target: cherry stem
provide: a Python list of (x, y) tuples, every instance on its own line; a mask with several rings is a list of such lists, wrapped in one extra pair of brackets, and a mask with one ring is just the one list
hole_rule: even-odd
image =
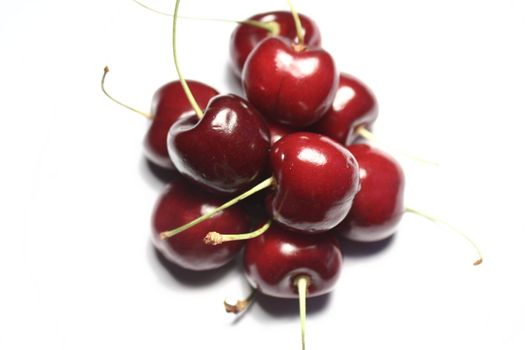
[[(359, 135), (367, 140), (377, 144), (382, 145), (389, 148), (393, 147), (390, 145), (386, 145), (382, 142), (380, 142), (374, 134), (368, 130), (367, 130), (365, 126), (359, 126), (355, 132)], [(411, 158), (419, 162), (436, 166), (440, 166), (438, 162), (433, 161), (422, 158), (398, 149), (393, 149), (398, 153), (402, 154), (407, 157)]]
[[(183, 16), (178, 16), (179, 19), (211, 21), (231, 23), (244, 24), (250, 25), (267, 31), (273, 35), (278, 35), (279, 31), (279, 24), (274, 21), (267, 21), (267, 22), (252, 20), (236, 20), (216, 18), (203, 17)], [(137, 0), (134, 0), (135, 3), (146, 9), (161, 15), (172, 17), (173, 14), (160, 11), (149, 6)]]
[(301, 338), (302, 350), (305, 350), (305, 344), (306, 322), (306, 298), (307, 290), (311, 282), (310, 276), (305, 275), (299, 275), (294, 279), (294, 283), (297, 287), (298, 292), (299, 296), (299, 310), (300, 316), (301, 334)]
[(182, 74), (178, 63), (176, 49), (176, 37), (177, 17), (179, 8), (180, 0), (176, 0), (176, 2), (173, 17), (172, 47), (173, 51), (173, 56), (176, 69), (177, 73), (185, 94), (190, 104), (194, 110), (200, 120), (202, 118), (204, 114), (195, 99), (191, 91)]
[(273, 185), (275, 181), (274, 177), (270, 177), (252, 188), (218, 207), (186, 224), (172, 230), (166, 231), (160, 233), (160, 238), (165, 239), (171, 237), (192, 227), (208, 219), (217, 213), (232, 206), (242, 200), (260, 191)]
[(117, 100), (108, 93), (105, 88), (105, 81), (106, 77), (109, 72), (109, 70), (108, 66), (104, 66), (104, 72), (101, 81), (101, 88), (103, 92), (109, 99), (118, 104), (130, 110), (143, 116), (148, 119), (153, 119), (153, 117), (149, 114), (141, 111), (123, 103)]
[(246, 240), (258, 237), (269, 229), (273, 220), (270, 219), (262, 226), (255, 230), (251, 232), (238, 234), (223, 234), (214, 231), (209, 233), (205, 236), (203, 240), (205, 244), (212, 245), (217, 245), (221, 244), (225, 242), (242, 240)]
[(228, 314), (229, 313), (237, 314), (247, 309), (247, 307), (251, 305), (254, 299), (256, 294), (256, 290), (254, 289), (253, 288), (247, 298), (239, 300), (237, 300), (235, 304), (232, 304), (228, 303), (225, 299), (224, 304), (225, 310)]
[(483, 257), (480, 249), (472, 239), (468, 236), (461, 230), (449, 223), (437, 217), (421, 211), (411, 208), (405, 208), (405, 212), (415, 214), (426, 219), (435, 223), (443, 225), (447, 227), (460, 235), (469, 242), (469, 243), (476, 251), (479, 257), (474, 261), (473, 265), (475, 266), (480, 265), (483, 261)]
[(302, 26), (300, 18), (298, 14), (293, 5), (291, 0), (288, 0), (288, 4), (293, 17), (296, 29), (298, 41), (298, 45), (300, 48), (304, 47), (304, 30)]

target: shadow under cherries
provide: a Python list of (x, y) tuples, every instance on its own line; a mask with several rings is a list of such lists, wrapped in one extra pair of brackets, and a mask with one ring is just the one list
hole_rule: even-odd
[(385, 239), (375, 242), (361, 242), (353, 241), (343, 238), (340, 239), (343, 256), (354, 257), (364, 257), (373, 255), (378, 254), (386, 250), (392, 245), (395, 240), (396, 234), (394, 234)]

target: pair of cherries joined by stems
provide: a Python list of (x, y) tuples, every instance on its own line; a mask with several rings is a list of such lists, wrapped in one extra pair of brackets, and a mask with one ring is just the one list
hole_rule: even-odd
[[(385, 239), (395, 232), (404, 212), (413, 210), (405, 208), (403, 201), (404, 177), (401, 167), (392, 157), (366, 144), (353, 144), (360, 136), (369, 137), (369, 129), (377, 117), (377, 102), (369, 89), (357, 79), (345, 73), (339, 74), (331, 56), (320, 47), (321, 37), (317, 25), (306, 16), (285, 12), (266, 13), (254, 16), (238, 25), (230, 41), (233, 71), (240, 77), (247, 99), (230, 94), (221, 95), (209, 85), (183, 79), (176, 58), (176, 28), (179, 0), (177, 0), (173, 17), (173, 55), (180, 81), (168, 83), (156, 92), (149, 117), (152, 121), (145, 139), (145, 154), (155, 165), (175, 170), (191, 183), (181, 178), (171, 183), (157, 203), (153, 217), (154, 245), (169, 260), (187, 269), (206, 270), (222, 266), (232, 260), (244, 246), (244, 264), (247, 278), (253, 288), (271, 296), (300, 299), (301, 316), (305, 311), (305, 298), (331, 292), (340, 274), (342, 258), (337, 237), (367, 242)], [(246, 232), (252, 228), (246, 208), (232, 205), (264, 189), (265, 206), (271, 219), (254, 231), (243, 234), (220, 234)], [(224, 204), (224, 195), (238, 196)], [(103, 89), (106, 70), (102, 82)]]

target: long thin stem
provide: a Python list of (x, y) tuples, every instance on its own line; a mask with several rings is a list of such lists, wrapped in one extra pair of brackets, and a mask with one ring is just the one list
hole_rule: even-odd
[[(393, 147), (390, 145), (386, 145), (382, 142), (380, 142), (376, 136), (368, 130), (367, 130), (365, 126), (360, 126), (354, 131), (359, 135), (367, 140), (377, 144), (383, 145), (383, 147), (392, 149)], [(436, 166), (439, 166), (439, 163), (429, 160), (423, 158), (406, 152), (402, 150), (396, 148), (393, 150), (415, 160), (419, 162), (428, 164)]]
[(298, 41), (298, 45), (302, 47), (303, 45), (304, 47), (304, 30), (302, 26), (300, 18), (298, 14), (293, 5), (291, 0), (288, 0), (288, 4), (293, 17), (296, 29)]
[[(217, 18), (204, 17), (186, 16), (178, 16), (179, 19), (195, 20), (206, 21), (211, 21), (229, 23), (245, 24), (253, 26), (267, 31), (273, 35), (277, 35), (279, 32), (279, 26), (277, 22), (273, 21), (269, 21), (265, 22), (253, 20), (236, 20)], [(174, 15), (171, 13), (167, 13), (153, 8), (137, 0), (134, 0), (135, 3), (146, 9), (161, 15), (172, 17)]]
[(153, 117), (149, 114), (129, 106), (117, 100), (108, 93), (105, 88), (105, 81), (106, 77), (109, 72), (109, 69), (107, 65), (105, 68), (104, 66), (104, 72), (101, 81), (101, 88), (103, 92), (109, 99), (123, 107), (124, 107), (134, 112), (139, 114), (148, 119), (153, 119)]
[(247, 191), (229, 201), (205, 214), (186, 224), (172, 230), (166, 231), (160, 233), (160, 238), (165, 239), (171, 237), (192, 227), (208, 219), (217, 213), (260, 191), (273, 185), (275, 180), (272, 176)]
[(297, 287), (298, 292), (299, 296), (299, 310), (300, 316), (301, 334), (301, 338), (302, 350), (305, 350), (306, 346), (305, 338), (306, 330), (306, 300), (307, 290), (310, 284), (310, 277), (305, 275), (301, 275), (295, 278), (294, 282)]
[(480, 249), (472, 239), (468, 236), (461, 230), (448, 222), (430, 214), (411, 208), (405, 208), (405, 212), (415, 214), (428, 220), (438, 224), (442, 224), (463, 237), (463, 238), (469, 242), (471, 246), (475, 249), (478, 255), (478, 259), (474, 261), (473, 265), (477, 266), (483, 262), (483, 258), (482, 253)]
[(268, 230), (271, 225), (272, 220), (270, 219), (262, 226), (255, 230), (251, 232), (238, 234), (222, 234), (218, 232), (213, 231), (208, 233), (203, 240), (206, 244), (213, 245), (217, 245), (221, 244), (225, 242), (241, 240), (246, 240), (258, 237), (259, 236)]
[(172, 43), (173, 55), (174, 61), (178, 76), (184, 91), (189, 102), (192, 107), (200, 120), (204, 114), (200, 107), (196, 101), (190, 89), (183, 76), (177, 60), (176, 39), (176, 32), (178, 11), (179, 9), (180, 0), (176, 0), (175, 8), (173, 16), (173, 22)]

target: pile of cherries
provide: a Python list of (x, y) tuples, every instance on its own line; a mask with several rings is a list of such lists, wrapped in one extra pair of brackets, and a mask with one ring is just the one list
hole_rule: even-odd
[[(364, 143), (356, 143), (360, 136), (355, 132), (359, 127), (368, 127), (377, 118), (377, 105), (373, 94), (362, 82), (347, 74), (339, 74), (329, 53), (321, 48), (321, 34), (314, 21), (303, 15), (298, 15), (305, 37), (298, 39), (293, 13), (280, 11), (259, 14), (238, 25), (232, 34), (230, 48), (233, 70), (242, 83), (246, 98), (230, 94), (221, 95), (214, 88), (197, 81), (186, 81), (198, 108), (194, 107), (185, 94), (182, 80), (174, 81), (160, 88), (155, 94), (151, 113), (154, 117), (145, 139), (146, 156), (158, 166), (175, 169), (179, 175), (160, 198), (153, 214), (154, 244), (167, 259), (187, 269), (202, 270), (217, 268), (231, 261), (243, 248), (246, 275), (252, 286), (264, 294), (294, 299), (299, 294), (294, 281), (300, 276), (308, 277), (308, 297), (324, 294), (332, 289), (340, 273), (342, 257), (338, 242), (340, 237), (363, 241), (377, 241), (393, 234), (404, 210), (403, 203), (404, 176), (400, 166), (392, 157)], [(257, 184), (264, 193), (248, 203), (262, 211), (257, 216), (245, 205), (235, 205), (217, 212), (207, 219), (182, 231), (173, 231), (218, 208), (230, 198), (247, 193)], [(255, 238), (218, 243), (210, 241), (210, 232), (228, 234), (245, 233), (270, 220), (266, 231)], [(253, 21), (265, 25), (273, 31), (254, 25)]]
[[(403, 201), (404, 175), (399, 163), (387, 154), (367, 144), (361, 135), (369, 131), (378, 114), (377, 102), (369, 88), (353, 76), (338, 71), (331, 55), (321, 47), (321, 32), (313, 20), (292, 10), (258, 14), (238, 24), (231, 36), (230, 48), (232, 72), (239, 78), (245, 97), (222, 93), (201, 82), (183, 80), (177, 63), (175, 37), (179, 0), (173, 17), (174, 57), (180, 80), (167, 83), (155, 93), (151, 110), (151, 124), (145, 138), (145, 155), (156, 166), (172, 170), (173, 179), (159, 199), (153, 213), (153, 244), (168, 260), (186, 269), (198, 271), (220, 268), (242, 253), (247, 280), (253, 288), (263, 294), (283, 298), (313, 297), (330, 292), (341, 274), (342, 260), (339, 239), (367, 242), (382, 240), (395, 233), (405, 209)], [(250, 195), (250, 200), (236, 204)]]

